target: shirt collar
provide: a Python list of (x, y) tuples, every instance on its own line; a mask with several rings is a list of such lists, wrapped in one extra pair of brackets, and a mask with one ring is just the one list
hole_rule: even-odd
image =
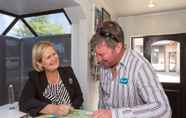
[(122, 58), (120, 60), (119, 65), (118, 63), (117, 67), (122, 67), (127, 65), (127, 59), (128, 61), (127, 57), (128, 59), (128, 53), (129, 51), (130, 50), (126, 49), (123, 54)]

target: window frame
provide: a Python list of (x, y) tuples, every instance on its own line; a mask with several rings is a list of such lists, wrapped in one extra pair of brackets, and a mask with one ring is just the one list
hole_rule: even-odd
[(64, 13), (65, 17), (66, 17), (68, 22), (69, 22), (70, 25), (72, 25), (72, 23), (65, 10), (62, 8), (63, 9), (58, 9), (45, 11), (41, 12), (33, 13), (29, 14), (17, 15), (6, 11), (0, 10), (0, 13), (5, 15), (10, 16), (15, 18), (8, 26), (1, 35), (6, 35), (15, 25), (19, 20), (21, 20), (29, 30), (35, 37), (38, 37), (39, 36), (33, 28), (29, 25), (25, 19), (25, 18), (32, 17), (40, 16), (45, 15), (49, 15), (51, 14), (62, 13), (60, 12)]

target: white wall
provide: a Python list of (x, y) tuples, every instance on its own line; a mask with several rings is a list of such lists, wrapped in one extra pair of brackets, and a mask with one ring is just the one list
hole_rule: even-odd
[(130, 42), (130, 37), (138, 36), (153, 35), (166, 34), (185, 33), (186, 31), (186, 10), (178, 10), (180, 11), (166, 12), (162, 13), (150, 14), (134, 16), (124, 17), (120, 17), (118, 20), (119, 23), (122, 27), (124, 29), (126, 42), (128, 45)]
[[(80, 6), (79, 6), (82, 11), (84, 16), (79, 18), (75, 17), (77, 19), (76, 22), (73, 22), (72, 27), (72, 65), (74, 69), (81, 86), (83, 93), (84, 97), (83, 95), (85, 102), (84, 100), (84, 105), (85, 109), (92, 110), (96, 108), (96, 105), (97, 101), (91, 99), (91, 96), (88, 94), (92, 93), (93, 96), (97, 96), (95, 92), (96, 87), (95, 86), (92, 90), (92, 87), (90, 87), (95, 85), (95, 82), (90, 80), (90, 79), (88, 76), (88, 71), (89, 73), (88, 66), (88, 43), (90, 38), (92, 34), (92, 11), (92, 6), (93, 6), (90, 1), (85, 0), (81, 0), (80, 2)], [(80, 15), (76, 13), (76, 16)]]
[(95, 6), (101, 9), (102, 8), (104, 8), (110, 15), (111, 13), (111, 18), (112, 20), (116, 20), (117, 18), (117, 17), (113, 8), (112, 7), (112, 3), (108, 3), (110, 2), (107, 0), (95, 0)]
[(83, 92), (85, 102), (84, 103), (84, 108), (90, 110), (95, 110), (97, 107), (97, 101), (98, 95), (97, 90), (97, 86), (96, 82), (89, 77), (88, 56), (88, 44), (90, 39), (94, 32), (94, 13), (95, 1), (93, 0), (79, 0), (79, 6), (68, 8), (65, 9), (67, 13), (72, 21), (72, 66), (74, 70), (79, 82)]
[[(96, 2), (99, 0), (77, 0), (79, 4), (79, 6), (72, 7), (70, 8), (66, 8), (65, 10), (72, 21), (72, 66), (77, 77), (83, 92), (85, 101), (84, 104), (84, 108), (89, 110), (93, 110), (97, 109), (98, 94), (97, 90), (98, 90), (97, 86), (97, 82), (91, 78), (90, 78), (89, 74), (88, 59), (88, 44), (94, 32), (94, 17), (95, 11), (94, 13), (95, 6), (100, 8), (103, 7), (108, 10), (110, 10), (110, 8), (103, 0), (99, 2)], [(114, 16), (112, 13), (110, 15)]]

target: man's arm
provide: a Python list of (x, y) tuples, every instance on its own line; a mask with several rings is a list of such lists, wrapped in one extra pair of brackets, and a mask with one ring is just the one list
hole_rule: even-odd
[(138, 73), (137, 71), (136, 77), (135, 77), (139, 95), (142, 99), (144, 103), (143, 105), (139, 105), (132, 107), (126, 107), (122, 108), (112, 109), (112, 118), (121, 118), (125, 117), (130, 118), (136, 117), (134, 118), (151, 118), (149, 117), (158, 118), (170, 118), (171, 116), (171, 110), (168, 99), (159, 81), (158, 80), (156, 73), (153, 70), (149, 63), (143, 63), (140, 67)]

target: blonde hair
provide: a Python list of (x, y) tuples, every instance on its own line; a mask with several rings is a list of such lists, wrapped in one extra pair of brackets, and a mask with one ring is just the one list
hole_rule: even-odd
[(35, 43), (32, 49), (32, 65), (34, 69), (35, 70), (39, 72), (43, 71), (44, 69), (39, 63), (43, 62), (42, 61), (42, 58), (43, 54), (48, 47), (50, 47), (54, 48), (54, 45), (49, 41), (39, 41), (41, 42), (37, 42), (36, 45)]

